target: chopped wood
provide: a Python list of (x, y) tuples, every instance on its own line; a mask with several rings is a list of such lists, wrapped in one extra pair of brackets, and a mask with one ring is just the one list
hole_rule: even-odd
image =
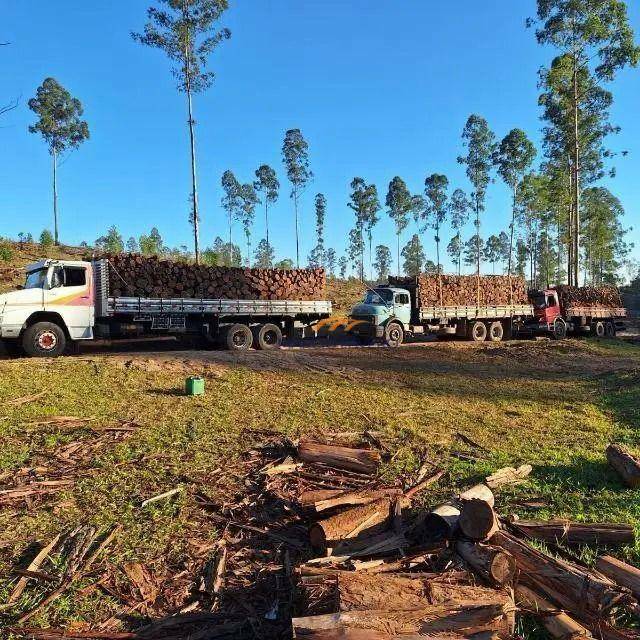
[(463, 534), (471, 540), (488, 540), (499, 528), (498, 520), (494, 511), (494, 495), (486, 485), (479, 484), (460, 495), (460, 514), (458, 525)]
[(607, 578), (594, 573), (573, 563), (552, 557), (533, 548), (506, 531), (499, 531), (492, 537), (492, 543), (510, 552), (516, 560), (520, 581), (547, 597), (568, 611), (580, 613), (579, 618), (584, 618), (583, 614), (596, 617), (601, 616), (617, 605), (631, 601), (631, 594), (629, 590), (615, 584)]
[(606, 454), (608, 463), (613, 467), (623, 480), (629, 487), (636, 488), (640, 486), (640, 459), (635, 456), (625, 448), (616, 444), (611, 444), (607, 447)]
[(566, 613), (558, 608), (543, 597), (531, 589), (523, 585), (518, 585), (515, 590), (516, 605), (527, 612), (540, 618), (542, 623), (546, 629), (553, 638), (565, 639), (570, 638), (576, 639), (589, 637), (592, 635), (590, 631), (577, 622)]
[(379, 452), (367, 449), (359, 449), (323, 444), (307, 440), (299, 442), (298, 451), (298, 458), (304, 462), (322, 463), (335, 468), (370, 475), (375, 474), (381, 461)]
[(169, 498), (183, 491), (183, 487), (178, 487), (168, 491), (145, 500), (141, 503), (141, 507), (145, 507), (156, 502)]
[(497, 489), (507, 485), (513, 485), (522, 483), (529, 476), (533, 469), (532, 465), (524, 464), (517, 468), (511, 467), (507, 467), (500, 469), (486, 478), (486, 484), (491, 489)]
[[(56, 535), (46, 546), (44, 546), (28, 565), (26, 570), (30, 572), (37, 572), (43, 563), (58, 543), (60, 539), (60, 535)], [(8, 605), (17, 602), (27, 585), (28, 581), (28, 576), (22, 576), (18, 581), (7, 601)]]
[(596, 565), (597, 570), (618, 584), (631, 590), (636, 597), (640, 599), (640, 569), (634, 566), (628, 564), (609, 555), (605, 555), (598, 558)]
[(512, 584), (516, 571), (516, 564), (515, 560), (511, 554), (498, 547), (479, 543), (475, 543), (465, 540), (459, 540), (456, 544), (456, 551), (471, 567), (491, 582), (501, 586)]
[(394, 634), (438, 635), (444, 632), (461, 632), (465, 635), (488, 631), (510, 635), (513, 630), (513, 619), (514, 607), (512, 599), (507, 595), (500, 592), (493, 592), (500, 597), (490, 599), (485, 603), (481, 601), (473, 604), (459, 605), (424, 605), (420, 608), (391, 611), (387, 609), (352, 611), (292, 619), (294, 638), (302, 638), (315, 630), (330, 630), (357, 629)]
[(361, 491), (313, 491), (303, 492), (300, 497), (300, 503), (305, 506), (312, 507), (316, 512), (320, 512), (340, 506), (349, 506), (366, 505), (386, 497), (398, 497), (403, 494), (400, 488), (384, 488), (379, 490)]
[(406, 490), (404, 494), (406, 498), (411, 499), (417, 494), (438, 481), (446, 472), (443, 470), (438, 470), (431, 475), (423, 479), (408, 489)]
[(158, 586), (150, 572), (146, 566), (139, 562), (128, 562), (123, 565), (123, 570), (131, 582), (135, 585), (141, 596), (146, 610), (154, 604), (159, 594)]
[(537, 521), (531, 520), (515, 520), (511, 525), (513, 529), (529, 538), (554, 543), (564, 543), (570, 545), (581, 544), (612, 545), (631, 544), (635, 543), (635, 535), (633, 526), (626, 524), (573, 523), (565, 520)]
[(8, 632), (20, 637), (28, 638), (32, 640), (134, 640), (139, 637), (136, 633), (128, 632), (100, 631), (87, 631), (79, 632), (67, 631), (63, 629), (57, 629), (51, 628), (43, 629), (19, 627), (9, 627)]
[(424, 524), (425, 531), (428, 536), (435, 539), (451, 539), (456, 533), (460, 516), (460, 509), (455, 504), (449, 503), (445, 503), (436, 507), (425, 517)]
[(289, 474), (294, 472), (300, 469), (303, 465), (302, 463), (298, 463), (294, 462), (291, 458), (287, 458), (284, 462), (267, 468), (263, 472), (269, 477), (278, 475), (283, 474)]
[(316, 548), (325, 549), (336, 546), (334, 543), (343, 540), (357, 537), (365, 532), (381, 525), (388, 524), (391, 513), (392, 501), (387, 496), (370, 503), (353, 507), (313, 524), (308, 531), (311, 544)]

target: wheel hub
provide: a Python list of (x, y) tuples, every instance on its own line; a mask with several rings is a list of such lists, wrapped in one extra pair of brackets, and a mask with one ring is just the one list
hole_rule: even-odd
[(38, 347), (42, 349), (47, 351), (55, 349), (57, 345), (58, 341), (57, 337), (54, 332), (50, 331), (44, 331), (38, 335), (37, 340)]

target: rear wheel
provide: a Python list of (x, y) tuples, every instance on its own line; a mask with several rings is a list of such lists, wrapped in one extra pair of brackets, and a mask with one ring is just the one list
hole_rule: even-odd
[(259, 325), (252, 329), (253, 335), (253, 343), (254, 347), (260, 350), (271, 350), (280, 348), (283, 338), (281, 328), (274, 324), (268, 323), (269, 324)]
[(611, 321), (607, 321), (605, 324), (605, 336), (608, 338), (614, 338), (616, 335), (616, 328), (615, 323)]
[(27, 328), (23, 335), (22, 341), (22, 345), (27, 355), (34, 357), (56, 357), (60, 355), (64, 352), (66, 345), (66, 337), (63, 330), (56, 324), (49, 322), (39, 322)]
[(503, 340), (504, 334), (504, 328), (501, 322), (495, 321), (490, 324), (488, 331), (489, 339), (493, 342), (499, 342)]
[(599, 321), (597, 321), (593, 326), (593, 332), (596, 337), (601, 338), (605, 336), (605, 326), (603, 322)]
[(400, 346), (403, 342), (404, 338), (404, 332), (403, 328), (399, 323), (395, 322), (391, 322), (386, 326), (385, 331), (385, 344), (390, 347), (396, 347)]
[(468, 336), (471, 341), (478, 342), (482, 342), (486, 340), (488, 331), (487, 332), (487, 327), (484, 323), (479, 321), (475, 321), (470, 324), (468, 332)]
[(234, 324), (225, 329), (222, 338), (222, 344), (226, 349), (234, 351), (244, 351), (251, 348), (253, 341), (253, 335), (249, 327), (243, 324)]

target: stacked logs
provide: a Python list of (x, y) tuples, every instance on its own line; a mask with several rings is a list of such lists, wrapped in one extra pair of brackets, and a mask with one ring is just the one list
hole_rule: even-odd
[(417, 278), (390, 277), (390, 284), (394, 286), (407, 287), (411, 289), (417, 285), (417, 299), (419, 307), (446, 306), (492, 306), (512, 304), (527, 304), (528, 300), (526, 283), (524, 278), (512, 276), (483, 276), (479, 278), (475, 276), (437, 275), (420, 274)]
[(109, 281), (111, 296), (116, 297), (236, 299), (277, 300), (323, 300), (325, 286), (325, 273), (323, 269), (295, 269), (289, 270), (217, 267), (165, 260), (134, 254), (114, 254), (101, 256), (109, 260)]
[(564, 285), (560, 285), (556, 287), (561, 305), (566, 308), (571, 307), (590, 307), (619, 308), (624, 307), (620, 293), (616, 287), (610, 286), (595, 287), (593, 286), (579, 287)]

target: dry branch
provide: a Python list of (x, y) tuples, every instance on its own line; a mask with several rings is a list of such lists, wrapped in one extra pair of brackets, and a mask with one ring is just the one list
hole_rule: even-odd
[(617, 444), (610, 444), (606, 451), (606, 456), (609, 463), (617, 472), (628, 486), (635, 488), (640, 487), (640, 460), (631, 454), (628, 450)]
[(359, 449), (323, 444), (303, 439), (298, 446), (298, 458), (304, 462), (313, 463), (321, 463), (339, 469), (365, 474), (375, 474), (381, 461), (380, 455), (377, 451), (365, 449)]
[(517, 468), (511, 467), (507, 467), (500, 469), (486, 478), (486, 483), (489, 488), (494, 490), (506, 485), (522, 483), (528, 475), (532, 472), (533, 468), (530, 464), (525, 464)]
[(618, 584), (631, 590), (636, 597), (640, 597), (640, 569), (608, 555), (597, 558), (596, 569)]
[(571, 545), (580, 544), (620, 545), (635, 542), (635, 535), (633, 526), (624, 524), (573, 523), (565, 520), (537, 521), (517, 520), (510, 524), (513, 529), (529, 538), (554, 543), (558, 542)]
[(512, 555), (504, 550), (494, 546), (476, 543), (465, 540), (459, 540), (456, 544), (456, 551), (473, 569), (492, 582), (499, 585), (507, 585), (512, 583), (516, 572), (516, 564)]

